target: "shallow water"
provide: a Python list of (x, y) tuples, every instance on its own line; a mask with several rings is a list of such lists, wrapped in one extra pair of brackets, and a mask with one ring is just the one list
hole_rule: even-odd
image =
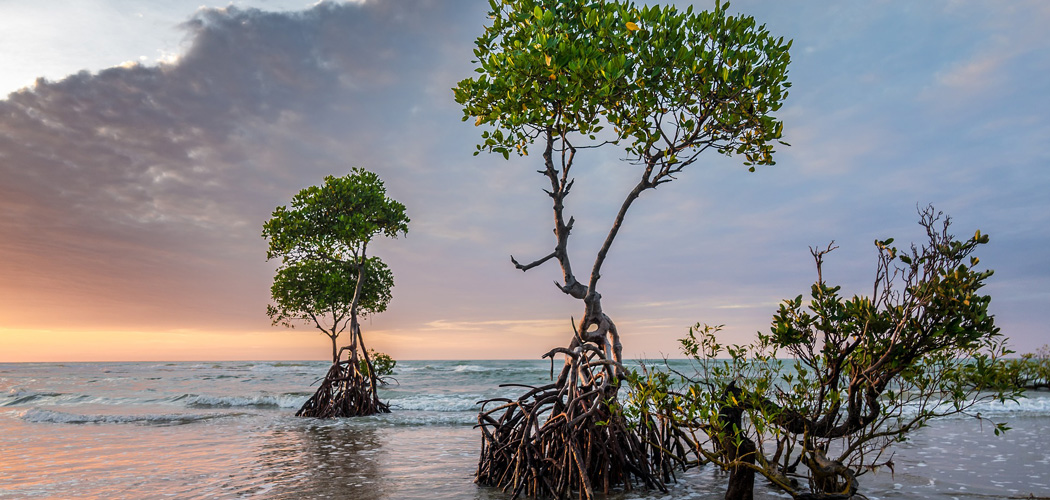
[[(377, 417), (325, 421), (295, 418), (292, 413), (310, 395), (311, 385), (328, 367), (319, 362), (0, 364), (0, 498), (328, 498), (391, 499), (395, 498), (504, 499), (504, 494), (472, 484), (481, 436), (473, 427), (479, 398), (516, 395), (521, 389), (497, 387), (504, 382), (541, 383), (549, 379), (549, 364), (539, 361), (400, 362), (395, 376), (400, 383), (382, 390), (381, 396), (394, 407), (394, 413)], [(1050, 393), (1038, 393), (1018, 405), (982, 407), (982, 413), (1004, 416), (1014, 429), (999, 438), (972, 418), (938, 421), (895, 449), (895, 472), (863, 475), (862, 490), (872, 499), (909, 498), (1005, 498), (1050, 497)], [(615, 498), (721, 499), (725, 478), (711, 468), (689, 471), (667, 492), (635, 492)], [(760, 486), (758, 498), (785, 498)]]

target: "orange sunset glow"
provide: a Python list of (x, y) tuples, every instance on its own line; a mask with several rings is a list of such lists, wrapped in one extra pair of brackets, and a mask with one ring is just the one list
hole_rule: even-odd
[[(377, 173), (411, 218), (407, 237), (376, 242), (373, 252), (389, 264), (396, 280), (390, 309), (365, 321), (364, 331), (375, 347), (405, 359), (532, 359), (569, 339), (581, 305), (554, 288), (561, 272), (551, 264), (521, 274), (510, 262), (511, 254), (523, 262), (545, 256), (552, 247), (550, 204), (535, 156), (472, 155), (478, 131), (453, 101), (451, 87), (470, 73), (474, 38), (486, 19), (483, 3), (460, 9), (410, 7), (388, 2), (330, 2), (307, 9), (295, 1), (205, 7), (182, 1), (131, 9), (91, 10), (72, 4), (62, 17), (36, 5), (0, 6), (0, 28), (19, 42), (3, 45), (0, 118), (0, 361), (325, 359), (327, 339), (305, 323), (293, 330), (271, 324), (265, 313), (276, 262), (267, 260), (261, 224), (302, 189), (361, 166)], [(1043, 317), (1050, 281), (1045, 255), (1048, 246), (1045, 102), (1028, 98), (1045, 91), (1046, 37), (1032, 35), (1040, 17), (998, 8), (989, 20), (962, 6), (920, 15), (922, 30), (889, 29), (876, 11), (848, 16), (850, 24), (830, 31), (814, 8), (747, 2), (732, 7), (760, 16), (773, 32), (792, 34), (791, 92), (779, 114), (788, 146), (777, 149), (777, 165), (750, 173), (735, 159), (711, 155), (664, 188), (643, 194), (628, 215), (602, 272), (604, 306), (621, 328), (626, 356), (679, 357), (678, 340), (695, 323), (722, 324), (727, 339), (743, 343), (765, 328), (780, 301), (806, 293), (815, 275), (808, 248), (837, 242), (824, 271), (850, 294), (870, 290), (877, 237), (917, 242), (916, 205), (932, 204), (953, 217), (960, 234), (980, 230), (992, 237), (981, 262), (997, 272), (989, 284), (997, 321), (1017, 351), (1030, 352), (1046, 342)], [(577, 221), (569, 250), (577, 268), (588, 268), (620, 202), (636, 176), (613, 151), (581, 155), (575, 190), (565, 209)]]

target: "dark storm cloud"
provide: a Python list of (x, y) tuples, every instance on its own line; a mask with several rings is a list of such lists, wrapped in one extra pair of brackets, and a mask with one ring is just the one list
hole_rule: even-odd
[[(129, 65), (37, 84), (0, 102), (0, 322), (8, 327), (121, 326), (128, 328), (262, 329), (271, 271), (259, 233), (263, 219), (300, 189), (359, 165), (377, 171), (413, 218), (408, 238), (375, 245), (398, 277), (391, 309), (370, 324), (387, 344), (427, 358), (426, 339), (440, 330), (446, 357), (462, 357), (462, 342), (492, 357), (504, 346), (525, 346), (518, 356), (538, 355), (557, 344), (552, 332), (579, 313), (578, 304), (552, 288), (560, 273), (548, 264), (523, 275), (509, 266), (510, 253), (526, 261), (551, 251), (550, 205), (534, 158), (471, 157), (479, 130), (462, 121), (449, 89), (471, 73), (472, 43), (485, 24), (485, 2), (417, 0), (318, 5), (300, 12), (271, 13), (248, 8), (202, 9), (182, 24), (187, 38), (181, 57), (158, 66)], [(1050, 41), (1043, 32), (1050, 14), (1043, 4), (921, 3), (781, 3), (741, 1), (732, 6), (766, 24), (775, 35), (792, 38), (791, 95), (780, 113), (789, 146), (777, 150), (777, 165), (749, 175), (737, 159), (708, 155), (673, 183), (646, 193), (635, 203), (607, 260), (602, 283), (607, 309), (622, 327), (628, 353), (676, 354), (675, 340), (695, 321), (724, 324), (731, 341), (743, 342), (765, 327), (778, 300), (806, 292), (814, 275), (807, 247), (836, 240), (842, 248), (829, 257), (825, 274), (849, 293), (869, 293), (876, 238), (919, 239), (915, 208), (930, 202), (956, 217), (959, 236), (979, 228), (993, 239), (981, 260), (997, 270), (990, 288), (999, 321), (1021, 350), (1038, 348), (1050, 284), (1045, 249), (1050, 242), (1047, 101)], [(570, 248), (575, 268), (586, 269), (636, 174), (613, 148), (580, 153), (574, 190), (565, 210), (577, 220)]]
[[(18, 294), (6, 288), (11, 298), (37, 308), (45, 306), (47, 295), (86, 287), (110, 298), (132, 302), (149, 288), (155, 301), (202, 302), (179, 295), (208, 291), (214, 278), (241, 279), (261, 269), (259, 226), (274, 206), (286, 203), (290, 194), (327, 174), (342, 174), (351, 167), (353, 146), (380, 137), (371, 130), (405, 119), (403, 100), (427, 93), (431, 71), (440, 70), (439, 57), (449, 44), (449, 17), (464, 15), (448, 2), (384, 2), (359, 5), (324, 3), (299, 13), (270, 13), (252, 9), (203, 9), (184, 24), (189, 44), (184, 54), (173, 62), (150, 67), (132, 64), (95, 73), (82, 72), (56, 82), (41, 81), (0, 101), (0, 250), (5, 282), (20, 285)], [(216, 313), (220, 306), (198, 304)]]

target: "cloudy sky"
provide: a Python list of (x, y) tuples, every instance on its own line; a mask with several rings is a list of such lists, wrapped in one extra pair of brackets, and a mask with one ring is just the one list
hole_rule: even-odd
[[(392, 307), (364, 324), (372, 345), (401, 359), (534, 358), (567, 340), (581, 304), (553, 288), (559, 272), (552, 264), (522, 274), (509, 263), (544, 256), (552, 247), (550, 208), (535, 159), (471, 155), (480, 130), (462, 121), (449, 89), (471, 74), (472, 42), (484, 27), (486, 2), (434, 0), (305, 3), (301, 0), (256, 0), (200, 7), (201, 1), (59, 0), (48, 2), (0, 1), (0, 131), (0, 361), (258, 359), (326, 359), (328, 339), (314, 330), (272, 327), (265, 312), (274, 264), (266, 261), (260, 224), (298, 190), (359, 165), (381, 174), (392, 196), (407, 205), (412, 222), (407, 238), (380, 242), (375, 248), (397, 275)], [(979, 255), (996, 272), (988, 289), (999, 325), (1018, 351), (1030, 351), (1050, 341), (1046, 326), (1050, 294), (1050, 36), (1050, 5), (1045, 2), (776, 2), (736, 1), (730, 9), (755, 17), (775, 34), (793, 39), (790, 96), (780, 113), (790, 147), (777, 151), (777, 166), (749, 174), (739, 159), (710, 156), (635, 204), (605, 266), (602, 283), (605, 308), (621, 328), (628, 357), (677, 355), (677, 340), (694, 323), (724, 324), (727, 340), (742, 342), (766, 328), (779, 300), (807, 292), (814, 275), (808, 248), (834, 240), (841, 248), (828, 257), (824, 276), (852, 293), (870, 293), (877, 238), (895, 237), (899, 243), (921, 240), (915, 207), (930, 204), (954, 217), (956, 234), (965, 237), (977, 229), (992, 236)], [(578, 220), (570, 250), (577, 267), (587, 268), (636, 172), (609, 151), (581, 155), (576, 188), (566, 210)]]

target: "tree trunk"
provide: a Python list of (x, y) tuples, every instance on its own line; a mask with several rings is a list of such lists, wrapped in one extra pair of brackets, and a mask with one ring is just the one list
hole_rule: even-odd
[(733, 461), (744, 462), (731, 467), (729, 477), (727, 490), (725, 496), (725, 500), (753, 500), (754, 492), (755, 470), (743, 463), (754, 465), (755, 461), (756, 446), (752, 440), (745, 438), (735, 450), (735, 457)]
[(743, 409), (736, 404), (734, 399), (739, 398), (740, 392), (734, 380), (727, 387), (723, 395), (723, 402), (719, 414), (719, 420), (722, 426), (723, 434), (719, 444), (728, 462), (730, 461), (728, 485), (724, 500), (753, 500), (754, 490), (755, 470), (748, 466), (755, 464), (757, 449), (755, 443), (742, 432), (743, 426)]
[(381, 404), (378, 398), (377, 387), (377, 382), (378, 378), (375, 372), (374, 366), (372, 362), (371, 357), (365, 345), (360, 329), (359, 324), (355, 324), (355, 330), (362, 357), (365, 362), (367, 380), (375, 405), (378, 406)]
[[(647, 174), (625, 199), (596, 257), (587, 286), (579, 282), (573, 274), (567, 247), (574, 220), (563, 217), (564, 201), (574, 182), (570, 174), (576, 151), (562, 131), (549, 126), (545, 131), (544, 170), (539, 171), (550, 180), (556, 242), (553, 253), (527, 264), (511, 259), (517, 269), (526, 271), (555, 258), (561, 267), (565, 284), (556, 284), (562, 292), (584, 302), (584, 313), (567, 347), (554, 348), (544, 356), (565, 355), (565, 363), (556, 382), (547, 386), (532, 388), (515, 401), (502, 398), (485, 401), (478, 421), (483, 434), (482, 451), (476, 481), (480, 484), (499, 487), (513, 495), (565, 497), (576, 491), (580, 498), (592, 499), (596, 490), (608, 494), (613, 487), (630, 491), (634, 483), (665, 491), (661, 478), (668, 475), (660, 451), (643, 440), (638, 430), (627, 424), (618, 401), (618, 390), (626, 374), (621, 357), (622, 346), (615, 324), (602, 310), (597, 284), (604, 261), (632, 203), (642, 191), (651, 187)], [(496, 408), (485, 410), (484, 404), (499, 403)]]
[(821, 499), (847, 499), (855, 495), (858, 489), (857, 481), (853, 471), (839, 462), (827, 458), (823, 449), (819, 448), (808, 452), (806, 456), (806, 462), (812, 473), (817, 490), (814, 494), (819, 494)]

